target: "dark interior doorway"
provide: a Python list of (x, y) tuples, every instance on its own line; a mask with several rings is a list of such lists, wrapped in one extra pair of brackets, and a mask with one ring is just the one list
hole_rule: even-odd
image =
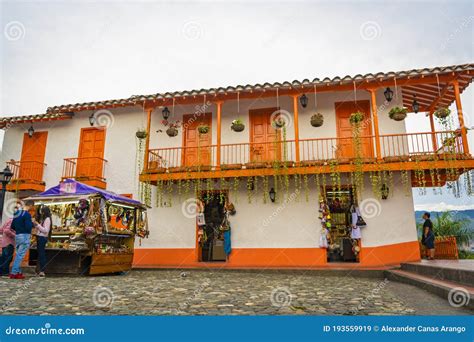
[(200, 259), (201, 261), (206, 262), (226, 261), (226, 256), (224, 250), (224, 240), (223, 233), (219, 229), (224, 219), (225, 215), (224, 208), (226, 196), (225, 192), (214, 192), (210, 193), (206, 192), (201, 197), (202, 202), (204, 205), (204, 213), (206, 225), (202, 228), (205, 232), (206, 240), (201, 244)]

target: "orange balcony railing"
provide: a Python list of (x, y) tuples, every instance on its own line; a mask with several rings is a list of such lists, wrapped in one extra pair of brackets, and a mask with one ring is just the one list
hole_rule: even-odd
[(412, 133), (384, 135), (379, 136), (381, 155), (377, 157), (375, 136), (362, 136), (357, 140), (352, 137), (342, 138), (327, 138), (299, 139), (299, 152), (300, 160), (296, 161), (296, 145), (294, 140), (260, 143), (248, 143), (224, 144), (220, 146), (220, 163), (217, 159), (217, 145), (198, 148), (194, 147), (190, 148), (182, 147), (154, 149), (148, 151), (148, 172), (203, 171), (214, 170), (220, 168), (221, 170), (261, 168), (270, 167), (278, 161), (287, 166), (298, 166), (325, 165), (332, 163), (345, 164), (353, 162), (359, 156), (363, 162), (373, 162), (377, 159), (386, 162), (428, 160), (453, 155), (457, 158), (465, 156), (461, 136), (459, 131), (438, 132)]
[(72, 178), (85, 183), (102, 188), (105, 188), (106, 184), (105, 171), (105, 167), (107, 162), (104, 158), (96, 157), (82, 157), (78, 158), (65, 158), (64, 161), (63, 168), (62, 179), (67, 179)]
[(11, 181), (8, 187), (8, 189), (12, 191), (19, 190), (30, 190), (43, 191), (44, 187), (43, 174), (46, 164), (41, 162), (35, 161), (15, 161), (11, 160), (13, 161), (6, 162), (13, 174)]

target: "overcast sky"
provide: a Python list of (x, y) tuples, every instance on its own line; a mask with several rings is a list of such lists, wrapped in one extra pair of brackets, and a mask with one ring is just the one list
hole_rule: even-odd
[[(383, 71), (394, 71), (474, 62), (474, 1), (402, 1), (384, 1), (300, 1), (176, 2), (154, 1), (43, 1), (1, 2), (1, 83), (0, 116), (44, 113), (47, 106), (128, 97), (132, 95), (199, 88), (258, 83)], [(467, 122), (474, 127), (474, 84), (461, 96)], [(407, 119), (409, 131), (429, 131), (429, 121), (421, 115)], [(447, 197), (444, 201), (454, 204), (472, 205), (472, 198), (457, 199)], [(440, 197), (425, 196), (417, 199), (417, 203), (440, 203)], [(474, 150), (474, 137), (470, 132), (470, 144)]]

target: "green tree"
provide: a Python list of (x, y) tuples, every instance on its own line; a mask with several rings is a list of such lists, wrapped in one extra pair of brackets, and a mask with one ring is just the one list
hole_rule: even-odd
[[(440, 214), (437, 212), (436, 217), (433, 221), (433, 229), (435, 236), (455, 236), (458, 247), (466, 245), (474, 238), (474, 231), (469, 229), (469, 219), (459, 219), (454, 217), (451, 212), (444, 212)], [(421, 235), (423, 232), (423, 223), (418, 223), (418, 229)]]

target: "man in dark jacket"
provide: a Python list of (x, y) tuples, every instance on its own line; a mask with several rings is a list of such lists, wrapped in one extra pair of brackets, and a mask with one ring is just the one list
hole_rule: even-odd
[(10, 278), (15, 279), (24, 279), (24, 275), (22, 274), (20, 266), (26, 254), (29, 249), (30, 245), (31, 234), (33, 225), (31, 216), (29, 212), (28, 212), (33, 203), (32, 201), (29, 201), (24, 204), (23, 208), (20, 208), (15, 212), (11, 227), (16, 233), (15, 241), (16, 247), (16, 254), (10, 276)]

